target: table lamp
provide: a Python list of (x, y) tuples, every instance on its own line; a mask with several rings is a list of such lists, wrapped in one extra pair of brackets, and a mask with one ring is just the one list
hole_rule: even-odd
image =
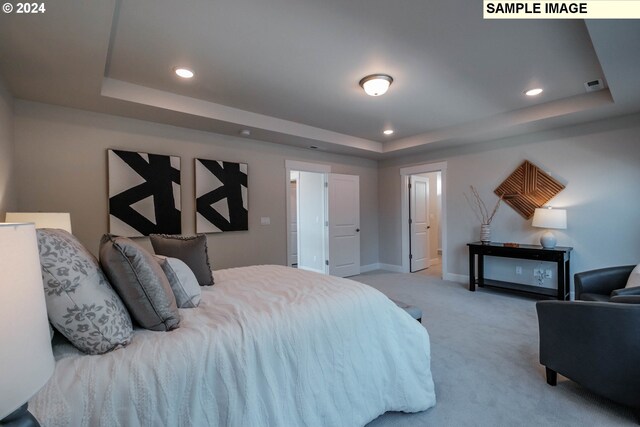
[(33, 223), (25, 224), (0, 223), (0, 326), (0, 404), (0, 425), (39, 426), (38, 422), (27, 410), (27, 402), (48, 381), (54, 370), (55, 363), (52, 350), (35, 227)]
[(556, 245), (556, 237), (550, 229), (566, 229), (567, 227), (566, 210), (562, 209), (553, 209), (549, 207), (547, 208), (536, 208), (533, 217), (532, 226), (547, 229), (542, 235), (540, 239), (540, 242), (543, 248), (548, 249), (553, 249)]
[(47, 228), (62, 229), (72, 234), (71, 226), (70, 213), (31, 212), (7, 212), (6, 215), (5, 221), (15, 223), (30, 222), (35, 223), (36, 228)]

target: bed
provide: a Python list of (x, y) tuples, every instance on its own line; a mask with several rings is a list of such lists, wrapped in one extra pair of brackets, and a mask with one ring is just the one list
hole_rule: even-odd
[(202, 303), (196, 309), (180, 309), (181, 323), (179, 328), (167, 333), (136, 329), (130, 345), (99, 356), (85, 355), (68, 343), (60, 341), (54, 344), (56, 367), (52, 378), (30, 402), (29, 409), (45, 427), (74, 426), (362, 426), (386, 411), (419, 412), (435, 406), (435, 391), (430, 369), (430, 346), (427, 330), (377, 290), (358, 282), (280, 266), (253, 266), (215, 271), (216, 285), (202, 288)]

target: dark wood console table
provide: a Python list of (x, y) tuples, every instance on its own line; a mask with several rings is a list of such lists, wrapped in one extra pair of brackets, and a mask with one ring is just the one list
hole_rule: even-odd
[[(469, 291), (476, 291), (476, 285), (508, 290), (527, 294), (562, 300), (569, 300), (570, 260), (571, 247), (556, 247), (552, 249), (546, 249), (536, 245), (520, 245), (516, 247), (506, 246), (502, 243), (487, 243), (476, 242), (466, 244), (469, 248)], [(484, 256), (501, 257), (553, 262), (557, 263), (557, 289), (540, 287), (515, 283), (507, 282), (484, 278)], [(475, 259), (477, 255), (477, 280), (476, 276)]]

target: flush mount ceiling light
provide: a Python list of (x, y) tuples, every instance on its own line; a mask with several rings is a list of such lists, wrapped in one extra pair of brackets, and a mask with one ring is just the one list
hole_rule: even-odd
[(175, 74), (182, 78), (186, 79), (190, 79), (194, 76), (194, 72), (192, 70), (182, 67), (176, 67), (174, 70)]
[(536, 96), (542, 93), (543, 91), (543, 89), (539, 88), (533, 88), (535, 89), (531, 89), (524, 92), (526, 96)]
[(386, 135), (392, 135), (394, 132), (395, 131), (391, 129), (387, 129), (382, 132)]
[(393, 81), (393, 79), (391, 76), (384, 74), (372, 74), (374, 75), (369, 75), (360, 80), (359, 84), (369, 96), (379, 96), (385, 94)]

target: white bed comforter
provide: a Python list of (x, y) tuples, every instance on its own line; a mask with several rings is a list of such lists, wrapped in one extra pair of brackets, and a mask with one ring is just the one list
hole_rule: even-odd
[(252, 266), (215, 272), (216, 285), (203, 289), (203, 301), (197, 309), (180, 309), (182, 319), (180, 328), (170, 332), (136, 331), (132, 343), (127, 347), (99, 356), (84, 355), (67, 343), (55, 346), (56, 370), (49, 382), (30, 402), (29, 408), (45, 427), (62, 426), (217, 426), (348, 427), (361, 426), (387, 411), (418, 412), (435, 405), (434, 386), (430, 369), (430, 344), (426, 330), (381, 293), (370, 287), (353, 281), (279, 266)]

